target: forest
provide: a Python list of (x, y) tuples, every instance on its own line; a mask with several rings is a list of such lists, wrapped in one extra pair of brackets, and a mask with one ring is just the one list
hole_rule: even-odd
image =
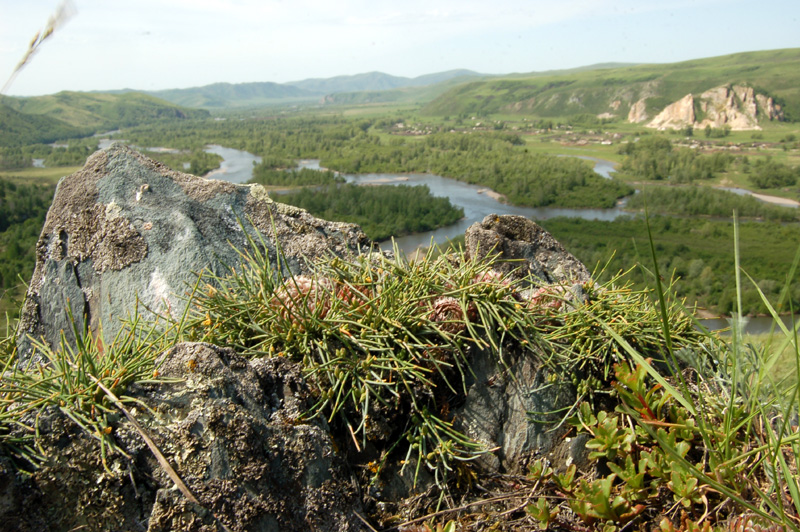
[[(698, 305), (717, 313), (728, 315), (736, 309), (736, 293), (733, 224), (729, 222), (657, 216), (649, 219), (661, 274), (676, 277), (675, 289), (678, 296), (685, 298), (688, 306)], [(588, 221), (575, 218), (554, 218), (539, 222), (563, 245), (590, 268), (597, 265), (604, 270), (599, 279), (609, 279), (619, 271), (629, 271), (627, 278), (640, 288), (652, 287), (653, 264), (646, 224), (641, 218), (618, 219), (612, 222)], [(800, 238), (800, 227), (771, 222), (742, 222), (740, 229), (741, 267), (751, 276), (770, 301), (777, 301), (792, 265)], [(755, 286), (746, 279), (742, 300), (745, 314), (764, 314), (765, 309)], [(790, 301), (793, 309), (800, 308), (800, 284), (794, 283), (782, 311), (788, 311)]]
[(359, 186), (352, 184), (330, 184), (318, 189), (303, 189), (298, 192), (278, 196), (279, 201), (300, 207), (323, 219), (342, 221), (359, 224), (367, 235), (372, 239), (378, 241), (417, 232), (429, 231), (435, 228), (452, 224), (462, 218), (464, 213), (462, 208), (453, 207), (449, 199), (431, 196), (428, 186), (384, 185)]
[(4, 295), (7, 290), (30, 280), (35, 262), (35, 246), (54, 193), (54, 187), (45, 185), (18, 185), (11, 181), (0, 178), (0, 296)]
[(735, 210), (741, 219), (753, 219), (786, 222), (796, 222), (800, 216), (800, 210), (766, 203), (748, 195), (741, 195), (728, 191), (710, 187), (685, 185), (687, 186), (645, 186), (642, 193), (629, 197), (625, 209), (642, 212), (646, 211), (652, 214), (664, 214), (685, 217), (730, 218)]

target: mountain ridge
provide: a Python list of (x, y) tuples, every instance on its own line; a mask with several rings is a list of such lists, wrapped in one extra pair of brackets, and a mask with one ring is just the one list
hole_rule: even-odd
[(785, 119), (792, 120), (800, 116), (800, 48), (740, 53), (668, 64), (643, 64), (610, 68), (577, 69), (552, 73), (518, 74), (469, 82), (445, 92), (423, 107), (422, 112), (429, 115), (485, 115), (499, 113), (534, 115), (543, 118), (556, 118), (582, 114), (624, 119), (639, 101), (651, 117), (688, 94), (701, 94), (716, 87), (737, 85), (750, 87), (760, 94), (773, 98), (783, 111)]

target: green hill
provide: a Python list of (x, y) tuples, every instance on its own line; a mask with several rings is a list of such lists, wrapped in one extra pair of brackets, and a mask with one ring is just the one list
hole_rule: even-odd
[(91, 131), (71, 126), (57, 119), (47, 116), (23, 114), (6, 105), (0, 103), (0, 146), (14, 147), (39, 143), (50, 143), (60, 139), (78, 137), (88, 135)]
[[(210, 116), (207, 111), (180, 107), (149, 95), (134, 92), (118, 94), (72, 92), (65, 91), (52, 95), (25, 98), (1, 97), (0, 103), (25, 116), (17, 118), (27, 122), (36, 128), (43, 128), (41, 134), (47, 137), (46, 128), (69, 126), (84, 131), (100, 131), (145, 124), (167, 119), (204, 118)], [(58, 122), (41, 122), (39, 118), (47, 118)], [(2, 128), (5, 132), (5, 121)]]
[(456, 115), (460, 114), (483, 115), (498, 113), (523, 114), (544, 117), (562, 117), (585, 113), (599, 115), (606, 113), (626, 119), (631, 108), (637, 101), (643, 100), (651, 117), (668, 105), (691, 93), (696, 94), (721, 85), (736, 84), (751, 86), (761, 93), (772, 97), (782, 106), (786, 119), (800, 119), (800, 49), (779, 50), (743, 53), (671, 64), (647, 64), (630, 66), (596, 65), (590, 69), (577, 69), (569, 71), (534, 73), (471, 82), (449, 90), (424, 107), (423, 112), (432, 115)]

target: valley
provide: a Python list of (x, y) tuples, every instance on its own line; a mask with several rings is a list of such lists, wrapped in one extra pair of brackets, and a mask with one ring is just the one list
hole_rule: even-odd
[[(51, 195), (56, 179), (73, 171), (97, 146), (96, 132), (116, 130), (112, 136), (132, 145), (169, 148), (173, 152), (145, 151), (173, 169), (225, 179), (220, 157), (208, 153), (208, 145), (247, 152), (261, 159), (254, 167), (254, 180), (272, 189), (292, 189), (293, 195), (275, 197), (309, 208), (314, 215), (362, 223), (372, 238), (382, 239), (444, 226), (451, 227), (464, 213), (450, 204), (434, 207), (435, 186), (419, 197), (431, 197), (429, 211), (381, 211), (388, 204), (420, 206), (430, 200), (398, 198), (402, 190), (389, 185), (370, 186), (370, 199), (338, 182), (335, 173), (291, 171), (302, 159), (317, 159), (324, 168), (352, 176), (387, 174), (413, 177), (414, 185), (441, 176), (500, 198), (508, 212), (525, 208), (603, 280), (622, 270), (637, 287), (650, 283), (648, 239), (641, 216), (647, 210), (661, 272), (674, 277), (676, 294), (716, 315), (732, 311), (733, 241), (732, 212), (739, 212), (743, 267), (754, 277), (754, 286), (745, 289), (744, 302), (748, 314), (764, 313), (758, 290), (776, 304), (800, 306), (800, 294), (781, 290), (800, 236), (800, 210), (791, 206), (800, 199), (800, 125), (792, 119), (800, 115), (799, 50), (776, 50), (664, 65), (604, 65), (571, 71), (488, 77), (473, 72), (455, 71), (421, 80), (392, 80), (375, 74), (295, 83), (293, 92), (284, 88), (229, 85), (170, 91), (154, 95), (75, 93), (20, 99), (3, 97), (0, 106), (5, 118), (0, 136), (0, 180), (9, 187), (37, 186), (41, 197)], [(2, 275), (4, 305), (12, 310), (30, 273), (26, 269), (47, 206), (29, 206), (11, 193), (0, 200), (13, 221), (0, 234), (0, 253), (5, 259)], [(597, 174), (589, 157), (614, 165), (610, 180)], [(571, 215), (618, 209), (624, 202), (625, 216)], [(381, 221), (373, 227), (367, 217), (371, 214)], [(32, 168), (34, 158), (46, 168)]]

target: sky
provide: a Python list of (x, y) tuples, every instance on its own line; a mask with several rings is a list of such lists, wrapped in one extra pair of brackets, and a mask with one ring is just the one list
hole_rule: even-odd
[[(555, 70), (608, 62), (667, 63), (746, 51), (800, 47), (800, 0), (788, 0), (484, 0), (66, 0), (73, 16), (40, 45), (32, 58), (6, 89), (5, 94), (20, 96), (50, 94), (65, 90), (83, 91), (124, 89), (154, 90), (200, 86), (218, 82), (285, 82), (377, 71), (409, 77), (463, 68), (487, 74), (499, 74)], [(0, 86), (7, 82), (37, 32), (44, 29), (62, 0), (0, 0)]]

